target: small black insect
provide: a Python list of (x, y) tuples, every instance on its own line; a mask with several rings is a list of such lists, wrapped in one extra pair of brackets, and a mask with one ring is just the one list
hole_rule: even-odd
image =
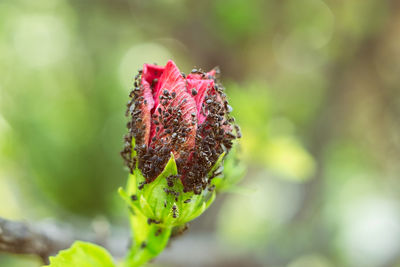
[(139, 183), (138, 189), (140, 190), (143, 189), (143, 188), (146, 183), (144, 180), (143, 182)]
[(162, 228), (160, 228), (158, 229), (157, 230), (155, 233), (155, 236), (159, 236), (162, 232)]
[(132, 196), (131, 194), (131, 199), (132, 201), (136, 201), (138, 199), (136, 195), (134, 193)]
[(172, 207), (172, 216), (173, 218), (177, 218), (178, 217), (177, 212), (177, 206), (174, 204)]

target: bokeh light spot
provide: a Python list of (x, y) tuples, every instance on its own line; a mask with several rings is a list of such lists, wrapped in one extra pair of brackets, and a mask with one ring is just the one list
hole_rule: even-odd
[(70, 37), (67, 28), (62, 20), (52, 15), (33, 15), (25, 15), (16, 20), (13, 39), (14, 47), (18, 58), (25, 64), (32, 67), (43, 67), (55, 63), (66, 56), (69, 47)]
[(119, 69), (119, 78), (122, 85), (124, 89), (128, 90), (132, 86), (133, 80), (134, 75), (136, 75), (138, 70), (142, 68), (144, 63), (157, 63), (161, 65), (166, 63), (169, 59), (173, 59), (171, 54), (164, 46), (154, 43), (143, 43), (136, 45), (132, 46), (125, 54), (122, 59)]

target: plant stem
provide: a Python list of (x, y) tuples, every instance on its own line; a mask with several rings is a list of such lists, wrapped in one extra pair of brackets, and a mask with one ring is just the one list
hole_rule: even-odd
[(168, 227), (169, 228), (161, 227), (155, 223), (148, 223), (148, 218), (140, 213), (136, 213), (130, 216), (132, 228), (134, 245), (133, 243), (125, 263), (125, 267), (134, 267), (141, 266), (158, 255), (158, 254), (162, 252), (167, 244), (170, 237), (172, 228)]

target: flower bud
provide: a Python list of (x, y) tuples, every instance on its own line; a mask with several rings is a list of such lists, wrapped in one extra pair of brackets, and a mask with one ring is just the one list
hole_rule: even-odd
[[(122, 153), (126, 163), (132, 174), (137, 165), (145, 179), (145, 183), (151, 183), (159, 176), (170, 158), (171, 152), (175, 158), (178, 172), (177, 177), (182, 183), (184, 192), (193, 192), (198, 195), (210, 185), (210, 178), (208, 174), (217, 162), (220, 156), (229, 152), (232, 146), (232, 141), (240, 135), (238, 127), (233, 124), (234, 120), (229, 114), (232, 109), (229, 105), (222, 87), (218, 82), (216, 76), (219, 72), (217, 68), (207, 73), (194, 69), (191, 74), (186, 76), (181, 73), (173, 61), (168, 61), (165, 67), (150, 64), (146, 64), (136, 77), (134, 87), (130, 95), (131, 99), (128, 104), (127, 114), (131, 119), (128, 125), (129, 132), (125, 139), (125, 148)], [(135, 144), (131, 143), (134, 138)]]
[(159, 253), (165, 245), (173, 228), (181, 226), (199, 216), (214, 200), (216, 186), (222, 185), (219, 169), (225, 157), (232, 147), (234, 139), (240, 138), (240, 131), (230, 114), (232, 110), (227, 101), (224, 89), (217, 79), (218, 68), (206, 73), (195, 69), (187, 76), (181, 73), (173, 61), (168, 61), (165, 67), (146, 64), (135, 78), (134, 87), (130, 94), (131, 99), (128, 103), (127, 115), (130, 119), (127, 125), (129, 131), (125, 138), (125, 147), (121, 153), (130, 171), (126, 192), (120, 188), (120, 193), (130, 206), (132, 213), (131, 219), (135, 244), (132, 250), (132, 262), (143, 262)]
[(213, 179), (226, 154), (231, 150), (234, 139), (240, 137), (239, 128), (234, 124), (234, 120), (230, 115), (231, 109), (223, 91), (224, 89), (217, 79), (218, 68), (206, 73), (199, 70), (194, 70), (187, 76), (181, 73), (173, 61), (168, 61), (165, 67), (149, 64), (145, 64), (135, 79), (134, 87), (130, 95), (131, 99), (128, 103), (127, 115), (130, 119), (128, 126), (129, 131), (125, 138), (125, 148), (121, 153), (131, 173), (129, 178), (127, 192), (121, 190), (120, 192), (130, 205), (135, 213), (140, 213), (148, 218), (148, 222), (164, 227), (179, 226), (199, 216), (211, 203), (215, 196)]

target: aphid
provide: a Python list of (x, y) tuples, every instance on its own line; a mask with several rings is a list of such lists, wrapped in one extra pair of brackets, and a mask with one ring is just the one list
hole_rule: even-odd
[(144, 240), (141, 244), (140, 248), (141, 246), (141, 250), (142, 249), (146, 248), (147, 244)]
[(164, 95), (166, 96), (170, 95), (169, 94), (168, 90), (164, 89), (163, 92)]
[(174, 99), (176, 96), (176, 92), (172, 92), (171, 95)]
[(191, 200), (190, 197), (188, 200), (187, 198), (184, 202), (184, 203), (188, 203), (192, 201)]
[(133, 194), (132, 196), (131, 194), (131, 199), (132, 201), (136, 201), (138, 199), (137, 196), (138, 195)]
[(159, 236), (162, 232), (162, 228), (158, 228), (156, 232), (155, 231), (155, 236)]
[(164, 205), (165, 209), (167, 206), (167, 202), (168, 201), (164, 200)]
[(227, 132), (227, 135), (232, 138), (236, 138), (236, 137), (233, 133), (229, 132)]
[(207, 189), (209, 190), (207, 191), (213, 192), (214, 191), (216, 186), (214, 185), (213, 185)]
[(150, 226), (153, 222), (155, 224), (159, 224), (162, 222), (154, 219), (149, 218), (148, 217), (147, 222)]
[(143, 181), (139, 184), (138, 188), (139, 190), (143, 189), (143, 188), (146, 183), (147, 182)]
[(239, 126), (235, 124), (234, 126), (237, 134), (237, 138), (241, 138), (242, 136), (242, 134)]
[(192, 90), (193, 91), (191, 91), (193, 96), (196, 96), (198, 92), (197, 91), (194, 87)]
[(172, 215), (173, 213), (172, 217), (174, 218), (177, 218), (178, 217), (177, 212), (177, 206), (174, 204), (172, 207)]

